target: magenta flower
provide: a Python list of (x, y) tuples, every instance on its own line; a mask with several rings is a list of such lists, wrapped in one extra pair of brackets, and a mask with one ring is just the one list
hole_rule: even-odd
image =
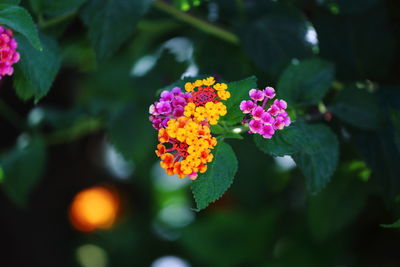
[(264, 90), (264, 92), (265, 96), (269, 99), (271, 99), (275, 97), (275, 90), (271, 87), (266, 87)]
[(257, 106), (256, 109), (255, 107), (251, 114), (253, 117), (253, 119), (258, 120), (260, 120), (264, 112), (264, 110), (261, 106)]
[(250, 132), (253, 133), (260, 133), (263, 127), (263, 123), (259, 120), (251, 120), (249, 123)]
[(177, 118), (183, 116), (184, 108), (187, 104), (187, 100), (190, 96), (189, 93), (184, 93), (178, 86), (169, 91), (166, 90), (160, 93), (160, 100), (153, 103), (149, 108), (149, 112), (151, 115), (149, 118), (152, 123), (152, 126), (157, 130), (159, 130), (166, 127), (168, 122), (171, 117), (175, 117)]
[(12, 66), (13, 64), (19, 61), (20, 57), (19, 53), (16, 51), (17, 47), (18, 46), (16, 40), (11, 36), (13, 36), (13, 32), (9, 29), (5, 29), (4, 27), (0, 26), (0, 80), (3, 76), (8, 75), (12, 75), (14, 71), (13, 67)]
[(240, 108), (244, 114), (246, 114), (251, 113), (255, 106), (257, 106), (252, 102), (254, 101), (248, 100), (243, 100), (240, 105)]
[(267, 87), (263, 90), (253, 89), (249, 90), (249, 95), (252, 100), (243, 100), (240, 105), (240, 109), (246, 116), (241, 123), (249, 125), (249, 133), (255, 133), (260, 134), (264, 138), (271, 139), (277, 130), (281, 130), (291, 124), (291, 120), (286, 111), (287, 105), (286, 101), (277, 99), (267, 107), (267, 102), (275, 97), (275, 90), (271, 87)]
[(265, 95), (263, 91), (255, 89), (251, 89), (249, 92), (249, 94), (250, 98), (251, 98), (256, 101), (261, 101), (263, 100)]

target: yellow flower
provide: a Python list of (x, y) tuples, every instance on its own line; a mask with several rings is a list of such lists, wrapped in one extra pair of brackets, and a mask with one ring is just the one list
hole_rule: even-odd
[(197, 80), (192, 84), (196, 87), (199, 87), (203, 85), (203, 81), (201, 80)]
[(189, 92), (193, 91), (195, 87), (192, 83), (188, 82), (185, 84), (185, 89), (188, 93)]
[(210, 86), (214, 84), (215, 82), (214, 77), (209, 77), (205, 79), (203, 79), (203, 84), (207, 86)]
[(218, 95), (221, 99), (222, 100), (228, 100), (226, 99), (230, 98), (230, 93), (229, 91), (221, 90), (219, 92), (218, 90)]
[(222, 90), (226, 90), (228, 88), (227, 84), (223, 83), (218, 83), (213, 86), (215, 90), (216, 89), (218, 91)]

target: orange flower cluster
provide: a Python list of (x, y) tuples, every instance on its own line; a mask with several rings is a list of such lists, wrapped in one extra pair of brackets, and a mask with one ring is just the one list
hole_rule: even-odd
[(169, 175), (177, 174), (181, 179), (188, 175), (190, 179), (194, 180), (198, 177), (198, 172), (203, 173), (207, 170), (207, 163), (212, 161), (213, 157), (211, 151), (217, 143), (216, 138), (211, 136), (210, 127), (206, 124), (200, 124), (184, 116), (177, 119), (169, 119), (167, 127), (159, 130), (158, 137), (160, 144), (157, 145), (156, 155), (161, 158), (160, 166), (164, 168)]
[(162, 91), (160, 102), (155, 102), (150, 108), (150, 119), (153, 123), (153, 127), (159, 131), (158, 134), (159, 143), (157, 147), (156, 154), (161, 159), (160, 166), (166, 170), (169, 175), (177, 175), (181, 178), (188, 176), (193, 180), (197, 178), (199, 173), (204, 173), (207, 169), (207, 163), (213, 161), (213, 155), (211, 151), (217, 144), (216, 138), (211, 135), (210, 125), (216, 125), (221, 116), (227, 115), (227, 108), (222, 102), (230, 97), (227, 84), (223, 83), (216, 83), (214, 77), (207, 77), (209, 78), (186, 83), (184, 87), (186, 92), (182, 93), (181, 88), (176, 87), (170, 91)]

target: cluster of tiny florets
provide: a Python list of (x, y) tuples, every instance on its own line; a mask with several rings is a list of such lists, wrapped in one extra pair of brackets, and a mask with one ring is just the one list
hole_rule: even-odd
[(157, 145), (156, 155), (161, 158), (160, 166), (165, 169), (168, 174), (173, 175), (177, 174), (181, 178), (182, 178), (188, 175), (191, 180), (197, 179), (198, 172), (203, 173), (207, 170), (207, 163), (212, 161), (213, 157), (211, 151), (217, 143), (216, 138), (211, 136), (210, 128), (206, 125), (198, 124), (191, 119), (186, 117), (181, 117), (177, 119), (169, 119), (167, 128), (159, 130), (158, 137), (160, 144)]
[(156, 155), (161, 158), (160, 166), (166, 170), (169, 175), (177, 175), (181, 178), (188, 176), (192, 181), (198, 177), (198, 173), (204, 173), (207, 169), (207, 164), (213, 160), (212, 149), (216, 146), (217, 142), (216, 138), (211, 135), (210, 125), (216, 125), (219, 119), (227, 113), (227, 108), (221, 101), (227, 100), (230, 96), (227, 85), (223, 83), (216, 83), (214, 77), (210, 77), (202, 80), (197, 80), (192, 83), (186, 83), (184, 87), (186, 92), (182, 92), (180, 88), (176, 87), (170, 91), (164, 91), (161, 93), (160, 100), (153, 103), (150, 107), (150, 120), (153, 126), (158, 132), (158, 137), (159, 143), (157, 146)]
[(190, 96), (188, 93), (184, 93), (178, 86), (169, 91), (166, 90), (162, 92), (160, 96), (160, 100), (155, 102), (151, 105), (149, 109), (149, 113), (151, 114), (150, 119), (154, 128), (157, 130), (167, 127), (168, 121), (172, 118), (178, 118), (183, 116), (185, 106), (187, 105), (187, 101)]
[(275, 91), (272, 87), (268, 87), (263, 90), (252, 89), (248, 92), (251, 100), (243, 100), (240, 105), (240, 108), (246, 117), (243, 121), (244, 124), (248, 124), (249, 128), (249, 133), (254, 133), (262, 135), (265, 138), (270, 139), (274, 134), (276, 130), (281, 130), (285, 127), (290, 126), (291, 120), (287, 112), (286, 113), (287, 103), (283, 100), (275, 99), (273, 103), (266, 109), (267, 102), (275, 97)]
[(18, 46), (16, 41), (13, 37), (13, 32), (9, 29), (5, 29), (4, 27), (0, 26), (0, 80), (3, 76), (8, 75), (12, 75), (14, 71), (14, 70), (12, 65), (19, 61), (20, 57), (19, 53), (16, 51), (17, 47)]

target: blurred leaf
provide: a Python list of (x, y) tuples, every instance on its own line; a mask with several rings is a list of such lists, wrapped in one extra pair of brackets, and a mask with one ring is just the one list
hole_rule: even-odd
[(90, 0), (83, 8), (81, 15), (83, 21), (88, 28), (89, 32), (89, 36), (96, 51), (97, 57), (100, 61), (108, 58), (131, 36), (140, 17), (146, 13), (151, 3), (151, 0), (137, 0), (133, 1), (119, 0)]
[(184, 247), (188, 249), (194, 257), (196, 257), (202, 264), (198, 266), (258, 266), (257, 261), (265, 258), (265, 254), (273, 243), (276, 231), (278, 215), (275, 210), (267, 209), (261, 214), (250, 214), (223, 212), (212, 214), (191, 224), (183, 233), (182, 240)]
[(312, 147), (312, 150), (303, 151), (293, 154), (293, 158), (300, 169), (306, 178), (308, 192), (315, 193), (320, 192), (330, 180), (337, 166), (339, 154), (339, 144), (336, 136), (329, 128), (321, 124), (308, 125), (303, 123), (302, 129), (309, 137), (309, 142), (307, 145)]
[(280, 78), (277, 86), (280, 97), (287, 101), (290, 105), (308, 105), (317, 104), (325, 95), (328, 91), (334, 79), (334, 68), (332, 64), (326, 61), (316, 58), (302, 61), (297, 64), (290, 64), (283, 73)]
[(21, 0), (2, 0), (2, 4), (13, 4), (17, 5), (20, 4)]
[(51, 0), (31, 0), (31, 6), (33, 1), (34, 5), (33, 3), (35, 11), (36, 12), (40, 14), (43, 14), (51, 16), (61, 16), (65, 14), (73, 12), (79, 8), (86, 0), (55, 0), (57, 1)]
[(16, 147), (10, 151), (1, 158), (1, 165), (3, 166), (5, 175), (3, 186), (5, 192), (9, 198), (19, 206), (26, 206), (28, 202), (30, 193), (39, 181), (43, 173), (46, 159), (46, 152), (44, 142), (38, 137), (33, 137), (29, 140), (29, 144), (25, 147)]
[(390, 74), (391, 67), (394, 60), (393, 54), (396, 45), (391, 26), (384, 8), (376, 8), (364, 13), (357, 15), (331, 15), (323, 13), (318, 14), (313, 22), (317, 32), (318, 36), (320, 51), (320, 56), (334, 63), (336, 69), (337, 77), (342, 80), (352, 81), (361, 79), (378, 80), (385, 78)]
[(241, 122), (244, 115), (239, 107), (242, 100), (248, 99), (248, 93), (250, 89), (257, 87), (257, 79), (254, 75), (250, 77), (240, 81), (232, 82), (228, 84), (228, 88), (227, 90), (231, 93), (231, 97), (225, 102), (228, 111), (226, 115), (220, 119), (227, 122), (230, 124), (235, 124)]
[[(211, 37), (201, 35), (201, 38), (195, 39), (193, 43), (194, 47), (194, 52), (193, 57), (199, 69), (199, 73), (207, 73), (220, 76), (227, 80), (236, 80), (242, 77), (247, 77), (255, 74), (252, 60), (247, 55), (240, 46), (234, 45), (218, 39)], [(236, 66), (233, 68), (226, 66)]]
[(19, 96), (24, 100), (33, 95), (35, 96), (35, 102), (37, 102), (47, 94), (60, 68), (61, 60), (57, 42), (53, 39), (44, 35), (41, 35), (41, 41), (43, 45), (43, 50), (39, 51), (35, 49), (28, 43), (24, 37), (20, 36), (16, 36), (19, 46), (19, 51), (22, 59), (17, 63), (16, 68), (18, 69), (14, 78), (14, 86), (15, 86)]
[(400, 228), (400, 219), (395, 222), (391, 224), (381, 224), (381, 227), (388, 228)]
[(306, 41), (305, 37), (307, 33), (310, 24), (301, 13), (291, 8), (276, 3), (278, 7), (265, 13), (263, 16), (256, 17), (256, 19), (240, 26), (238, 30), (238, 33), (242, 40), (244, 48), (250, 57), (265, 71), (272, 75), (276, 75), (294, 58), (302, 59), (312, 55), (312, 44)]
[(400, 110), (400, 96), (398, 93), (398, 87), (382, 87), (377, 92), (382, 123), (377, 132), (369, 132), (352, 129), (348, 129), (350, 132), (351, 140), (356, 146), (363, 157), (367, 164), (372, 170), (372, 181), (377, 180), (381, 186), (383, 195), (388, 201), (392, 201), (400, 192), (400, 163), (400, 152), (397, 148), (395, 141), (395, 128), (391, 121), (390, 111), (394, 109), (396, 110)]
[(360, 181), (354, 179), (348, 171), (344, 172), (340, 172), (326, 188), (316, 196), (310, 196), (308, 202), (307, 217), (310, 234), (318, 241), (324, 240), (330, 237), (351, 223), (362, 210), (367, 195), (364, 184)]
[(107, 127), (108, 138), (118, 151), (128, 160), (133, 160), (135, 163), (140, 162), (148, 155), (148, 153), (153, 151), (154, 134), (155, 132), (148, 120), (148, 109), (143, 109), (133, 105), (128, 105), (120, 111), (115, 113), (115, 116), (110, 121)]
[(192, 190), (197, 206), (196, 210), (199, 211), (207, 207), (211, 203), (219, 199), (231, 185), (238, 168), (238, 163), (234, 152), (230, 146), (222, 141), (218, 141), (218, 145), (212, 151), (214, 158), (212, 162), (208, 163), (208, 169), (204, 174), (200, 174), (196, 180), (192, 182)]
[(20, 33), (25, 36), (30, 43), (37, 49), (42, 50), (42, 46), (38, 34), (36, 27), (30, 15), (27, 10), (21, 7), (13, 5), (4, 4), (0, 4), (0, 24), (3, 24)]
[(371, 130), (377, 129), (379, 123), (378, 108), (376, 100), (376, 96), (368, 92), (364, 89), (359, 89), (354, 85), (347, 85), (343, 90), (339, 92), (334, 101), (330, 109), (333, 113), (335, 115), (342, 120), (356, 127), (359, 127), (360, 129)]
[(261, 135), (257, 134), (254, 135), (254, 141), (258, 148), (265, 153), (274, 156), (281, 156), (290, 155), (299, 151), (304, 147), (307, 147), (308, 144), (307, 139), (307, 133), (303, 132), (301, 128), (292, 125), (276, 132), (271, 139), (264, 139)]
[(400, 111), (399, 111), (392, 109), (391, 111), (390, 109), (391, 119), (392, 123), (394, 127), (394, 139), (397, 146), (398, 151), (400, 152)]

